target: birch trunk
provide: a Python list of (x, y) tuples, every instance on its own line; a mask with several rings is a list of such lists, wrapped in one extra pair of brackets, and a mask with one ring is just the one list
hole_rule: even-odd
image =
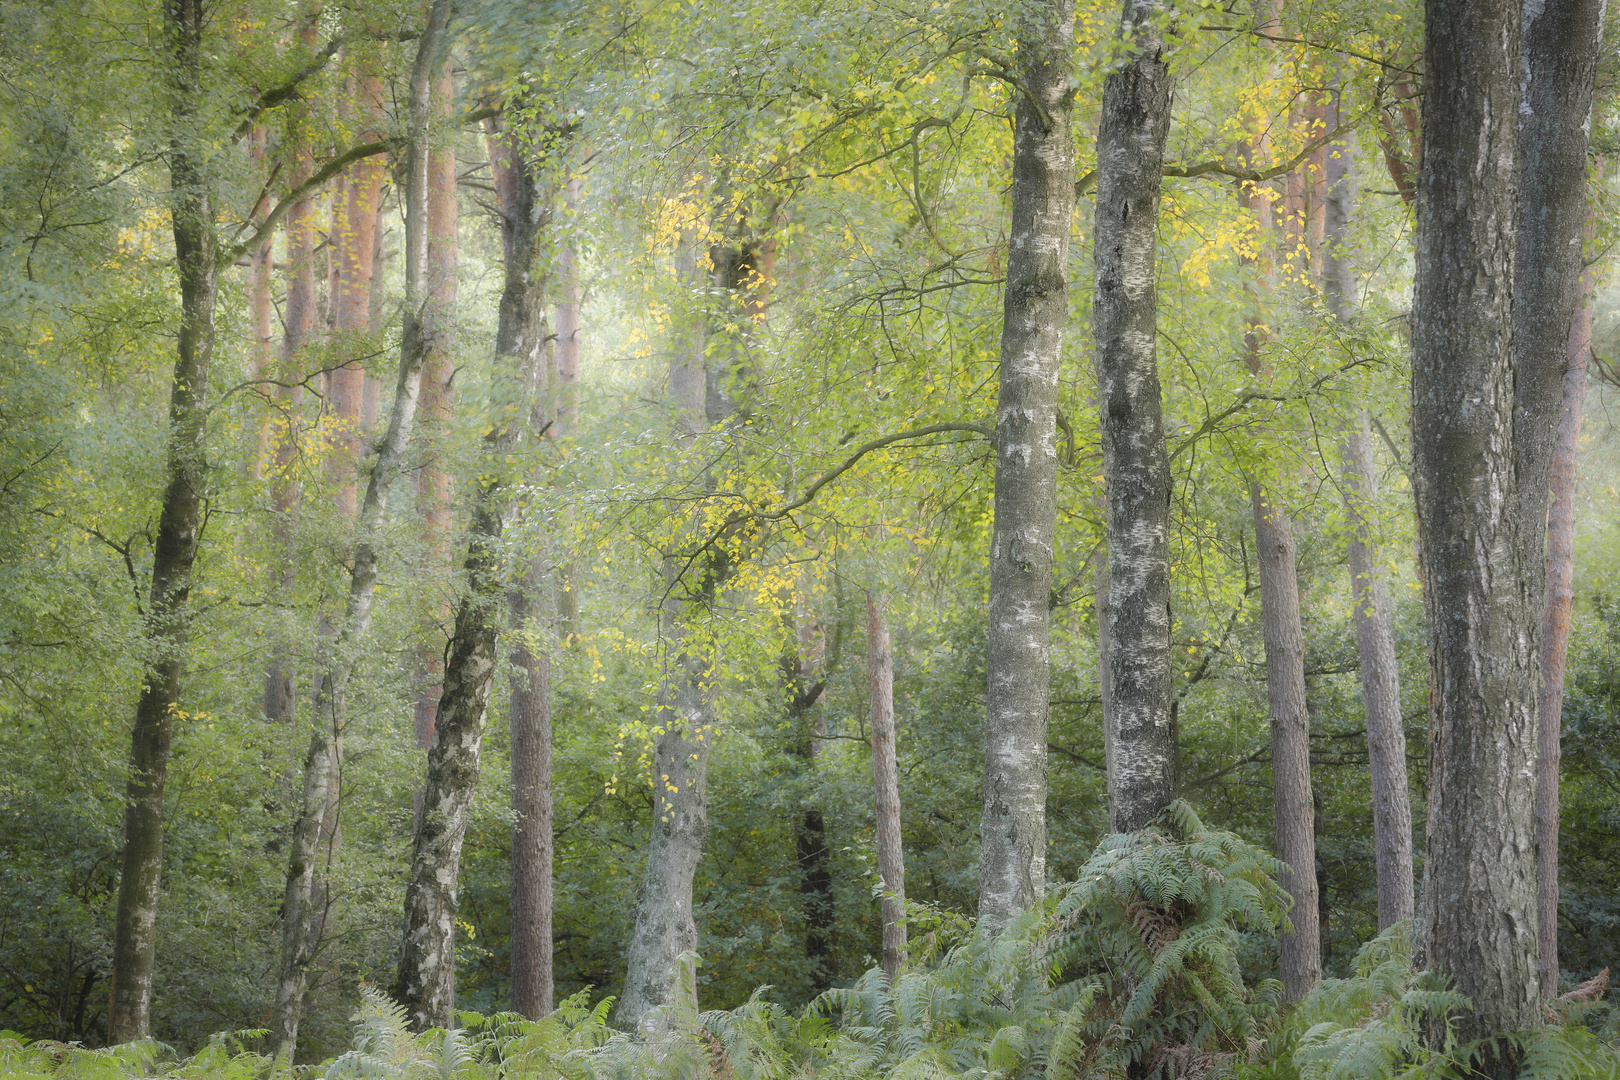
[[(1347, 527), (1347, 556), (1369, 748), (1379, 929), (1416, 917), (1411, 810), (1397, 660), (1394, 645), (1392, 608), (1370, 519), (1378, 494), (1368, 413), (1361, 408), (1346, 426), (1339, 447)], [(1355, 270), (1349, 246), (1349, 227), (1356, 199), (1353, 143), (1334, 143), (1328, 156), (1323, 288), (1328, 308), (1340, 326), (1348, 329), (1353, 319), (1356, 291)], [(1335, 126), (1340, 112), (1335, 106)]]
[(1018, 912), (1039, 901), (1045, 888), (1047, 751), (1049, 705), (1051, 573), (1056, 514), (1056, 398), (1063, 332), (1068, 320), (1067, 254), (1074, 200), (1071, 75), (1074, 34), (1073, 0), (1049, 0), (1030, 9), (1019, 28), (1018, 61), (1023, 89), (1017, 95), (1013, 160), (1012, 215), (1000, 356), (993, 533), (991, 542), (984, 786), (979, 874), (979, 928), (985, 935), (996, 936)]
[(550, 570), (543, 559), (531, 560), (526, 579), (515, 584), (508, 601), (516, 643), (512, 651), (510, 722), (513, 827), (511, 869), (511, 993), (513, 1010), (536, 1021), (553, 1010), (553, 956), (552, 915), (553, 897), (552, 704), (549, 653), (534, 642), (549, 642), (551, 630), (545, 584)]
[(108, 1009), (108, 1042), (115, 1044), (148, 1037), (156, 951), (156, 928), (163, 864), (163, 806), (174, 714), (181, 695), (187, 637), (187, 605), (197, 551), (207, 468), (205, 445), (209, 367), (214, 341), (219, 266), (215, 227), (214, 182), (206, 163), (195, 155), (190, 136), (202, 110), (203, 36), (207, 15), (200, 0), (174, 0), (167, 7), (173, 121), (179, 133), (170, 144), (169, 165), (174, 200), (171, 207), (181, 303), (169, 412), (166, 457), (167, 479), (154, 551), (146, 630), (154, 647), (144, 670), (133, 725), (129, 775), (125, 795), (124, 843), (116, 908)]
[(895, 985), (907, 958), (907, 928), (905, 918), (905, 873), (898, 778), (893, 691), (893, 657), (880, 594), (867, 593), (867, 634), (876, 843), (879, 871), (885, 893), (880, 904), (882, 919), (882, 965), (891, 986)]
[(281, 956), (271, 1027), (278, 1054), (293, 1060), (310, 966), (316, 954), (324, 921), (313, 909), (314, 881), (323, 833), (328, 831), (337, 749), (342, 734), (343, 696), (354, 662), (354, 648), (369, 628), (379, 564), (376, 537), (385, 518), (393, 486), (401, 470), (415, 420), (426, 353), (421, 310), (424, 294), (426, 235), (426, 152), (430, 117), (427, 111), (428, 79), (448, 23), (450, 0), (434, 0), (419, 45), (410, 91), (410, 143), (406, 172), (406, 291), (399, 371), (387, 431), (377, 450), (359, 517), (344, 617), (329, 663), (319, 682), (304, 773), (302, 797), (289, 848), (289, 862), (283, 902)]
[(1109, 596), (1107, 606), (1108, 680), (1113, 756), (1110, 815), (1115, 832), (1136, 831), (1151, 821), (1177, 794), (1177, 734), (1171, 699), (1168, 527), (1171, 490), (1156, 353), (1156, 236), (1162, 168), (1171, 110), (1173, 85), (1159, 23), (1163, 12), (1154, 0), (1125, 0), (1120, 27), (1130, 46), (1123, 66), (1107, 76), (1098, 131), (1098, 174), (1094, 244), (1095, 276), (1093, 319), (1108, 507)]
[[(1517, 482), (1513, 306), (1518, 209), (1516, 189), (1521, 58), (1519, 5), (1508, 0), (1427, 0), (1412, 336), (1413, 475), (1428, 621), (1431, 670), (1429, 817), (1424, 882), (1423, 960), (1473, 1003), (1455, 1024), (1464, 1042), (1534, 1027), (1544, 1022), (1537, 972), (1536, 869), (1533, 800), (1536, 772), (1536, 642), (1541, 614), (1532, 601), (1539, 576), (1543, 521), (1524, 522)], [(1512, 1050), (1499, 1043), (1482, 1066), (1488, 1076), (1515, 1076), (1519, 1067)]]
[[(1526, 4), (1523, 27), (1523, 96), (1519, 135), (1519, 222), (1514, 273), (1514, 452), (1521, 525), (1525, 540), (1545, 549), (1527, 551), (1530, 601), (1539, 612), (1540, 641), (1536, 809), (1539, 987), (1544, 998), (1558, 993), (1558, 795), (1563, 667), (1568, 635), (1574, 460), (1581, 419), (1590, 323), (1577, 315), (1582, 293), (1582, 239), (1587, 217), (1587, 154), (1594, 83), (1605, 5), (1603, 0), (1574, 0), (1560, 4)], [(1549, 487), (1556, 491), (1549, 515)]]
[[(492, 399), (484, 443), (489, 475), (475, 493), (468, 548), (463, 564), (468, 590), (458, 603), (421, 804), (414, 829), (412, 862), (405, 897), (403, 942), (392, 992), (415, 1030), (453, 1026), (455, 1002), (455, 926), (462, 845), (479, 776), (484, 720), (495, 668), (501, 597), (506, 575), (499, 547), (510, 496), (501, 461), (526, 433), (533, 399), (504, 400), (499, 385)], [(531, 383), (545, 339), (544, 280), (537, 261), (543, 214), (532, 166), (511, 147), (510, 190), (501, 194), (505, 270), (496, 337), (496, 363), (521, 376), (512, 382)]]

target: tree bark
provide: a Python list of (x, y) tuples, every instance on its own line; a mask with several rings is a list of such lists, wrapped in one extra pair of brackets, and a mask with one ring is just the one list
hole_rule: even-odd
[(905, 880), (901, 809), (898, 781), (893, 688), (893, 657), (880, 594), (867, 592), (867, 635), (876, 841), (879, 871), (885, 892), (880, 905), (882, 917), (882, 965), (891, 986), (895, 984), (907, 959), (907, 928), (905, 918)]
[[(1577, 317), (1582, 289), (1582, 235), (1587, 216), (1587, 151), (1595, 74), (1602, 33), (1603, 0), (1573, 0), (1569, 3), (1525, 5), (1523, 29), (1523, 96), (1519, 135), (1519, 221), (1514, 274), (1514, 445), (1521, 527), (1539, 543), (1541, 522), (1547, 522), (1545, 562), (1529, 552), (1531, 604), (1541, 611), (1538, 777), (1536, 795), (1539, 985), (1544, 998), (1558, 993), (1558, 795), (1563, 667), (1569, 623), (1574, 461), (1583, 405), (1586, 356), (1590, 343), (1590, 310)], [(1549, 514), (1549, 486), (1557, 492)]]
[[(452, 415), (458, 250), (456, 154), (449, 142), (430, 148), (428, 170), (428, 219), (427, 286), (431, 299), (424, 316), (428, 355), (422, 390), (422, 411), (429, 435), (444, 439)], [(432, 566), (441, 568), (449, 566), (452, 504), (452, 482), (440, 449), (434, 449), (417, 478), (423, 543)], [(419, 654), (418, 691), (414, 726), (418, 749), (425, 750), (432, 745), (442, 663), (438, 626)], [(450, 68), (446, 63), (438, 78), (435, 96), (441, 120), (450, 119), (454, 105), (454, 89)], [(440, 619), (449, 620), (448, 607), (440, 609)]]
[(1314, 812), (1310, 767), (1310, 724), (1304, 675), (1304, 640), (1300, 613), (1294, 540), (1289, 516), (1274, 505), (1261, 485), (1251, 482), (1260, 585), (1270, 721), (1275, 827), (1278, 857), (1286, 866), (1280, 881), (1292, 899), (1291, 929), (1280, 935), (1280, 971), (1286, 1001), (1301, 1001), (1321, 978), (1321, 955), (1318, 888), (1316, 876)]
[[(421, 806), (414, 830), (412, 863), (406, 893), (403, 943), (393, 989), (414, 1030), (453, 1026), (455, 1001), (455, 927), (462, 846), (479, 774), (484, 718), (495, 668), (500, 602), (507, 576), (499, 548), (511, 496), (503, 459), (527, 432), (533, 404), (531, 393), (518, 402), (505, 399), (499, 386), (491, 398), (489, 426), (484, 439), (488, 474), (475, 494), (468, 549), (463, 564), (468, 589), (457, 606)], [(544, 277), (536, 263), (544, 215), (532, 165), (511, 148), (510, 191), (502, 195), (504, 278), (496, 336), (497, 363), (520, 375), (514, 382), (531, 384), (545, 342)]]
[(1045, 888), (1047, 751), (1050, 666), (1050, 592), (1056, 512), (1056, 398), (1063, 332), (1068, 320), (1067, 256), (1074, 197), (1071, 79), (1074, 17), (1072, 0), (1051, 0), (1031, 8), (1019, 28), (1018, 59), (1023, 88), (1017, 95), (1013, 160), (1012, 215), (1000, 358), (993, 530), (990, 554), (984, 785), (979, 874), (979, 928), (985, 935), (996, 936), (1018, 912), (1039, 901)]
[[(795, 840), (805, 927), (804, 953), (809, 966), (811, 991), (817, 994), (830, 986), (836, 970), (835, 911), (825, 817), (821, 808), (808, 798), (798, 809)], [(785, 725), (796, 741), (795, 749), (805, 773), (813, 776), (826, 734), (824, 721), (814, 710), (837, 663), (841, 645), (841, 633), (836, 624), (830, 650), (819, 664), (812, 648), (813, 629), (790, 613), (785, 620), (786, 641), (779, 665), (783, 673), (782, 688), (785, 700)]]
[[(1543, 1020), (1537, 972), (1536, 869), (1533, 800), (1536, 771), (1536, 641), (1541, 613), (1535, 605), (1544, 522), (1523, 522), (1518, 469), (1513, 308), (1521, 57), (1519, 5), (1508, 0), (1427, 0), (1412, 337), (1413, 476), (1428, 620), (1431, 670), (1429, 816), (1424, 881), (1424, 960), (1473, 1003), (1455, 1024), (1465, 1042), (1538, 1026)], [(1515, 1054), (1500, 1042), (1482, 1065), (1488, 1076), (1516, 1076)]]
[(515, 583), (508, 601), (516, 644), (512, 651), (510, 722), (513, 826), (511, 872), (511, 953), (512, 1009), (531, 1019), (539, 1019), (553, 1011), (553, 957), (552, 912), (553, 904), (552, 705), (549, 654), (544, 647), (536, 648), (533, 642), (549, 640), (551, 631), (545, 584), (550, 570), (544, 559), (531, 560), (526, 580)]
[[(579, 276), (578, 255), (570, 230), (558, 250), (559, 297), (556, 312), (558, 394), (556, 433), (559, 439), (572, 438), (577, 421), (581, 315), (583, 292)], [(576, 578), (573, 562), (563, 559), (556, 568), (556, 609), (559, 633), (564, 642), (570, 642), (577, 636), (579, 623), (579, 599), (575, 590)], [(570, 174), (564, 186), (564, 206), (571, 223), (580, 206), (582, 182), (578, 174)]]
[[(1347, 528), (1347, 556), (1369, 749), (1379, 929), (1416, 917), (1411, 813), (1398, 667), (1393, 634), (1393, 611), (1370, 518), (1378, 496), (1368, 413), (1359, 408), (1344, 430), (1339, 446)], [(1349, 227), (1355, 204), (1354, 146), (1348, 141), (1332, 145), (1326, 164), (1328, 177), (1323, 284), (1327, 306), (1341, 327), (1351, 327), (1356, 293), (1354, 265), (1349, 247)]]
[(1109, 596), (1107, 606), (1108, 678), (1113, 746), (1110, 818), (1115, 832), (1136, 831), (1152, 820), (1177, 794), (1177, 734), (1171, 698), (1168, 528), (1171, 490), (1156, 353), (1156, 235), (1162, 169), (1172, 103), (1172, 79), (1158, 22), (1163, 12), (1154, 0), (1126, 0), (1120, 26), (1131, 47), (1123, 66), (1107, 75), (1098, 132), (1098, 174), (1094, 244), (1095, 280), (1093, 319), (1108, 507)]
[(171, 0), (167, 7), (173, 119), (178, 133), (170, 144), (171, 208), (181, 303), (169, 412), (166, 458), (167, 483), (160, 514), (146, 622), (153, 649), (144, 671), (133, 724), (129, 777), (125, 795), (124, 845), (115, 918), (108, 1010), (108, 1042), (115, 1044), (148, 1037), (156, 951), (156, 928), (163, 864), (163, 803), (175, 711), (181, 695), (187, 637), (187, 605), (199, 540), (207, 467), (205, 444), (209, 366), (215, 338), (214, 316), (218, 292), (218, 247), (215, 232), (214, 179), (191, 139), (202, 112), (203, 36), (207, 15), (200, 0)]
[(401, 470), (415, 420), (426, 357), (423, 317), (427, 228), (426, 152), (430, 118), (427, 109), (428, 79), (445, 34), (452, 0), (434, 0), (420, 40), (410, 86), (410, 143), (406, 166), (406, 290), (399, 370), (387, 431), (377, 450), (359, 516), (344, 618), (331, 654), (318, 685), (298, 816), (294, 824), (283, 903), (281, 957), (271, 1027), (278, 1054), (293, 1060), (310, 966), (319, 946), (324, 917), (311, 909), (318, 854), (329, 817), (336, 762), (334, 751), (342, 737), (344, 692), (354, 665), (354, 648), (369, 629), (379, 565), (376, 537), (385, 518), (393, 485)]

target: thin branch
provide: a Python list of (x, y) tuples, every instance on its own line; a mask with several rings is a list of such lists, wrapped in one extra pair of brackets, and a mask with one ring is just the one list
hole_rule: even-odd
[(1252, 183), (1260, 183), (1291, 172), (1298, 167), (1313, 153), (1328, 143), (1352, 130), (1354, 125), (1343, 124), (1309, 142), (1294, 158), (1285, 163), (1266, 170), (1247, 170), (1235, 169), (1218, 160), (1205, 162), (1192, 166), (1167, 165), (1163, 170), (1163, 175), (1171, 177), (1194, 177), (1212, 174), (1217, 174)]
[(231, 262), (256, 247), (273, 232), (287, 212), (295, 205), (314, 192), (352, 163), (377, 154), (389, 152), (408, 145), (406, 136), (395, 136), (382, 140), (358, 145), (330, 160), (318, 171), (285, 195), (267, 215), (250, 237), (233, 245), (223, 253), (225, 261)]

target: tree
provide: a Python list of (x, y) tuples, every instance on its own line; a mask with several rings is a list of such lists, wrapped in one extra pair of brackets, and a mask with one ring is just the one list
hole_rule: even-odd
[(896, 752), (893, 686), (894, 672), (889, 631), (884, 616), (881, 595), (870, 590), (867, 595), (867, 639), (870, 694), (872, 765), (878, 862), (883, 891), (880, 906), (882, 914), (882, 966), (892, 986), (896, 983), (907, 958), (907, 929), (905, 919), (905, 869)]
[[(1429, 628), (1431, 777), (1424, 892), (1426, 961), (1472, 1002), (1457, 1031), (1465, 1041), (1533, 1027), (1543, 1022), (1537, 973), (1536, 870), (1534, 824), (1536, 642), (1540, 612), (1533, 603), (1543, 524), (1525, 520), (1522, 485), (1535, 482), (1518, 469), (1522, 443), (1548, 422), (1514, 397), (1514, 303), (1521, 14), (1515, 4), (1426, 0), (1421, 172), (1417, 197), (1417, 252), (1412, 321), (1413, 476)], [(1511, 1076), (1518, 1071), (1510, 1048), (1497, 1043), (1483, 1065), (1492, 1075)]]
[(1171, 701), (1169, 523), (1171, 489), (1155, 343), (1157, 317), (1155, 255), (1160, 187), (1170, 120), (1173, 85), (1159, 22), (1162, 10), (1150, 0), (1128, 0), (1122, 11), (1120, 30), (1126, 61), (1107, 76), (1099, 122), (1094, 257), (1093, 333), (1107, 495), (1108, 597), (1106, 617), (1108, 709), (1113, 754), (1109, 762), (1111, 824), (1116, 832), (1141, 829), (1177, 796), (1177, 739)]
[(979, 916), (981, 931), (996, 936), (1017, 912), (1037, 902), (1045, 889), (1047, 752), (1050, 669), (1050, 603), (1056, 510), (1057, 441), (1056, 400), (1063, 334), (1068, 322), (1067, 253), (1075, 194), (1072, 131), (1073, 4), (1067, 0), (1030, 7), (1019, 27), (1011, 224), (998, 383), (994, 523), (990, 549), (991, 584), (988, 615), (984, 793), (979, 875)]

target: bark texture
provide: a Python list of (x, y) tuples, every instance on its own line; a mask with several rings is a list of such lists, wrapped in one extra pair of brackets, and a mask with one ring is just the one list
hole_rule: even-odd
[(884, 892), (880, 905), (882, 918), (882, 965), (891, 985), (895, 984), (907, 959), (907, 928), (905, 918), (905, 881), (901, 810), (898, 782), (893, 689), (893, 661), (890, 638), (879, 593), (867, 593), (867, 637), (876, 843), (879, 870)]
[(1590, 300), (1591, 274), (1586, 275), (1587, 300), (1576, 314), (1568, 341), (1568, 368), (1565, 376), (1563, 406), (1552, 457), (1545, 565), (1545, 600), (1541, 633), (1536, 831), (1538, 858), (1538, 920), (1541, 994), (1546, 998), (1558, 996), (1560, 969), (1558, 943), (1561, 718), (1567, 653), (1573, 607), (1573, 549), (1578, 446), (1582, 422), (1594, 315)]
[(1027, 10), (1018, 32), (1018, 61), (1024, 91), (1018, 95), (1013, 160), (1012, 215), (1000, 356), (993, 531), (990, 554), (984, 787), (979, 874), (979, 928), (984, 934), (998, 935), (1014, 915), (1039, 900), (1045, 889), (1047, 754), (1050, 665), (1050, 592), (1056, 512), (1056, 398), (1063, 332), (1068, 320), (1067, 258), (1074, 197), (1071, 76), (1074, 35), (1073, 0), (1048, 0)]
[(407, 270), (400, 363), (387, 431), (377, 449), (359, 515), (344, 616), (328, 662), (318, 683), (299, 809), (293, 828), (282, 912), (281, 956), (271, 1026), (278, 1053), (293, 1059), (310, 968), (322, 937), (325, 914), (314, 910), (315, 878), (323, 835), (332, 835), (331, 808), (344, 715), (344, 693), (354, 665), (354, 647), (368, 632), (379, 568), (376, 538), (385, 519), (393, 487), (402, 469), (417, 411), (426, 353), (422, 324), (427, 228), (426, 152), (429, 133), (428, 77), (444, 38), (451, 0), (433, 0), (419, 44), (410, 86), (410, 138), (405, 181)]
[(219, 263), (214, 221), (213, 178), (191, 139), (202, 109), (203, 37), (207, 14), (200, 0), (175, 0), (166, 6), (173, 120), (178, 136), (170, 143), (169, 164), (174, 199), (171, 208), (181, 306), (169, 409), (166, 454), (167, 479), (156, 538), (146, 622), (154, 653), (144, 670), (133, 725), (129, 775), (125, 795), (124, 844), (116, 909), (108, 1010), (108, 1042), (115, 1044), (148, 1037), (156, 951), (156, 925), (163, 865), (163, 804), (175, 712), (181, 695), (187, 637), (187, 605), (198, 544), (207, 468), (205, 438), (209, 368), (214, 342)]
[[(1543, 1021), (1537, 969), (1536, 874), (1533, 798), (1536, 774), (1537, 591), (1543, 522), (1522, 522), (1517, 473), (1513, 308), (1518, 200), (1516, 180), (1520, 94), (1520, 7), (1509, 0), (1426, 0), (1421, 172), (1417, 189), (1416, 277), (1411, 321), (1413, 476), (1428, 619), (1431, 671), (1429, 816), (1424, 882), (1423, 963), (1447, 977), (1474, 1005), (1457, 1022), (1457, 1035), (1466, 1041), (1537, 1026)], [(1481, 1066), (1491, 1076), (1516, 1076), (1518, 1063), (1503, 1044)]]
[(526, 579), (515, 584), (508, 602), (516, 641), (512, 653), (510, 721), (513, 829), (511, 865), (511, 1008), (533, 1020), (549, 1014), (553, 1007), (553, 949), (552, 926), (553, 892), (552, 711), (550, 656), (542, 642), (549, 644), (550, 623), (545, 584), (549, 569), (542, 558), (531, 561)]
[(1171, 697), (1168, 528), (1171, 490), (1156, 353), (1156, 236), (1162, 168), (1171, 112), (1172, 84), (1164, 41), (1157, 25), (1162, 10), (1151, 0), (1125, 0), (1120, 27), (1130, 46), (1125, 63), (1107, 76), (1098, 131), (1098, 163), (1094, 246), (1095, 276), (1093, 318), (1107, 496), (1108, 597), (1106, 627), (1110, 726), (1113, 746), (1110, 818), (1115, 832), (1141, 829), (1177, 796), (1177, 735)]
[[(1595, 73), (1602, 34), (1603, 0), (1570, 0), (1564, 3), (1526, 3), (1523, 18), (1523, 82), (1518, 154), (1521, 176), (1514, 284), (1514, 435), (1520, 520), (1527, 539), (1542, 540), (1541, 523), (1547, 522), (1545, 562), (1532, 550), (1528, 555), (1530, 603), (1541, 612), (1538, 778), (1536, 795), (1539, 985), (1544, 998), (1558, 994), (1558, 788), (1564, 651), (1567, 647), (1575, 445), (1579, 434), (1591, 324), (1576, 315), (1582, 289), (1582, 238), (1587, 218), (1587, 152)], [(1561, 486), (1549, 511), (1549, 490)]]
[[(1379, 928), (1415, 918), (1415, 898), (1412, 823), (1397, 660), (1394, 644), (1392, 607), (1370, 518), (1379, 495), (1368, 412), (1358, 409), (1344, 430), (1339, 447), (1348, 536), (1347, 553), (1369, 751)], [(1323, 288), (1327, 306), (1339, 324), (1347, 329), (1353, 322), (1356, 291), (1354, 262), (1349, 247), (1349, 227), (1356, 199), (1353, 143), (1335, 143), (1328, 153)]]
[(1315, 854), (1314, 806), (1310, 770), (1310, 725), (1304, 674), (1304, 640), (1300, 613), (1294, 540), (1289, 516), (1271, 503), (1260, 484), (1251, 484), (1251, 500), (1254, 511), (1270, 719), (1276, 854), (1287, 865), (1280, 882), (1292, 897), (1291, 929), (1280, 936), (1280, 971), (1286, 1001), (1301, 1001), (1321, 978), (1321, 946)]
[[(810, 798), (800, 808), (795, 837), (805, 929), (804, 949), (813, 993), (818, 993), (830, 986), (836, 969), (836, 950), (833, 937), (835, 912), (825, 814)], [(822, 665), (815, 656), (814, 626), (791, 615), (785, 620), (786, 642), (780, 662), (786, 727), (793, 735), (805, 775), (813, 777), (826, 734), (824, 723), (813, 707), (820, 699), (840, 653), (841, 634), (835, 626), (831, 648)]]
[(463, 562), (466, 590), (457, 607), (421, 804), (414, 831), (412, 861), (405, 899), (403, 941), (392, 994), (406, 1009), (413, 1029), (453, 1026), (455, 1002), (455, 927), (462, 846), (479, 775), (484, 719), (494, 673), (506, 573), (499, 547), (511, 495), (503, 458), (529, 430), (534, 372), (545, 343), (544, 278), (536, 262), (545, 219), (531, 164), (510, 148), (509, 191), (501, 194), (505, 269), (496, 336), (497, 363), (517, 377), (497, 382), (484, 441), (487, 477), (475, 494), (467, 554)]

